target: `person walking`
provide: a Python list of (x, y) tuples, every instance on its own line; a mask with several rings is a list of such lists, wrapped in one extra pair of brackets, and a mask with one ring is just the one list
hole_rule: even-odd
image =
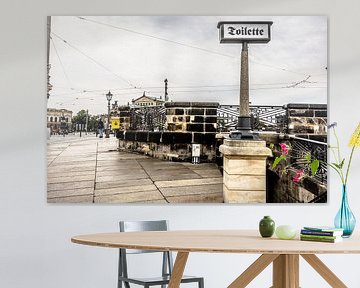
[(100, 119), (98, 123), (98, 127), (96, 128), (98, 128), (99, 138), (103, 138), (103, 136), (104, 124), (102, 120)]

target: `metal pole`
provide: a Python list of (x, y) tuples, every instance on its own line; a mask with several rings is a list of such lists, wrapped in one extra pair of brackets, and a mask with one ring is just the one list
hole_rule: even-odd
[(88, 129), (88, 110), (86, 110), (86, 116), (85, 131), (87, 135)]
[[(248, 45), (245, 41), (242, 46), (241, 59), (241, 65), (240, 86), (240, 117), (249, 117), (249, 77), (248, 56)], [(239, 127), (240, 125), (242, 123), (239, 123)]]
[(168, 89), (168, 80), (166, 79), (164, 80), (165, 84), (165, 102), (169, 101), (168, 100), (168, 91), (167, 93)]
[(110, 133), (109, 129), (110, 113), (110, 100), (108, 100), (108, 110), (107, 125), (106, 134), (106, 138), (109, 138), (109, 131)]
[(231, 133), (231, 138), (236, 139), (245, 139), (250, 140), (256, 138), (254, 134), (252, 133), (251, 128), (251, 122), (249, 104), (249, 75), (248, 52), (248, 45), (247, 41), (242, 43), (241, 60), (240, 83), (240, 102), (238, 122), (236, 127), (237, 131)]

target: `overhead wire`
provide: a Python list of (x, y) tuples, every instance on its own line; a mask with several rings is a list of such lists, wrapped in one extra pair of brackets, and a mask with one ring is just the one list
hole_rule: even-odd
[[(191, 48), (214, 54), (238, 59), (238, 57), (217, 52), (207, 49), (172, 40), (147, 34), (129, 29), (120, 27), (113, 25), (94, 20), (81, 17), (76, 17), (82, 20), (91, 22), (106, 26), (117, 29), (123, 30), (129, 32), (156, 39)], [(71, 44), (67, 41), (55, 33), (53, 31), (52, 34), (66, 44), (104, 69), (119, 78), (130, 86), (130, 88), (116, 88), (111, 90), (121, 90), (136, 89), (140, 90), (156, 88), (163, 88), (159, 86), (151, 87), (152, 86), (146, 87), (147, 86), (141, 87), (134, 85), (123, 77), (112, 71), (104, 65), (92, 57), (88, 55), (75, 46)], [(250, 60), (256, 64), (257, 64), (272, 68), (297, 74), (301, 75), (305, 75), (305, 74), (284, 68), (262, 63), (252, 59), (251, 58), (255, 58), (250, 54)], [(211, 85), (207, 86), (205, 85), (201, 86), (175, 86), (172, 88), (199, 87), (210, 87), (227, 86), (225, 85)], [(56, 49), (53, 39), (51, 38), (53, 45), (63, 69), (63, 71), (70, 83), (71, 83), (67, 75), (63, 66), (59, 55)], [(257, 84), (255, 83), (251, 85), (277, 85), (274, 83), (269, 83)], [(81, 92), (91, 92), (97, 90), (84, 90)], [(293, 82), (291, 83), (283, 83), (285, 84), (294, 85), (298, 82)], [(236, 85), (226, 85), (229, 86), (238, 86)], [(322, 75), (321, 73), (316, 75)], [(312, 83), (318, 83), (317, 81)], [(57, 94), (58, 97), (61, 94)], [(69, 88), (72, 90), (74, 88)], [(98, 91), (103, 91), (99, 89)], [(73, 95), (73, 93), (70, 94)]]
[(136, 88), (136, 86), (134, 85), (129, 81), (123, 77), (114, 72), (104, 65), (92, 57), (88, 55), (78, 48), (71, 44), (67, 41), (58, 35), (53, 32), (50, 33), (59, 39), (64, 43), (75, 50), (79, 53), (81, 54), (92, 61), (93, 62), (107, 71), (120, 79), (131, 87)]
[(124, 31), (131, 33), (137, 34), (142, 36), (151, 38), (171, 43), (198, 50), (205, 52), (222, 56), (232, 58), (237, 58), (237, 57), (219, 52), (204, 48), (188, 44), (168, 39), (141, 32), (136, 31), (131, 29), (125, 28), (102, 22), (78, 16), (77, 18), (81, 19), (82, 20), (95, 23), (101, 25)]
[[(265, 86), (280, 85), (289, 85), (284, 87), (264, 87), (252, 88), (249, 90), (264, 90), (275, 89), (298, 88), (310, 88), (314, 89), (318, 88), (322, 89), (328, 87), (299, 87), (300, 84), (326, 83), (327, 82), (307, 81), (312, 76), (303, 73), (290, 70), (286, 68), (276, 66), (262, 63), (253, 59), (253, 55), (249, 55), (251, 62), (271, 68), (293, 73), (300, 75), (305, 75), (309, 77), (298, 82), (284, 83), (255, 83), (251, 85)], [(82, 20), (95, 23), (113, 28), (118, 29), (143, 36), (153, 38), (159, 40), (164, 41), (205, 52), (236, 59), (239, 61), (239, 57), (217, 52), (212, 50), (183, 43), (156, 36), (109, 24), (81, 17), (76, 17)], [(52, 31), (52, 35), (53, 35), (72, 48), (96, 64), (125, 82), (131, 87), (127, 88), (114, 88), (109, 90), (122, 91), (135, 89), (139, 90), (163, 88), (162, 86), (144, 86), (142, 87), (133, 85), (132, 83), (123, 77), (112, 71), (107, 67), (98, 61), (64, 39)], [(209, 88), (238, 86), (240, 84), (225, 84), (223, 85), (207, 85), (171, 86), (168, 88), (173, 89), (172, 93), (199, 93), (206, 92), (211, 93), (233, 91), (238, 91), (238, 89), (227, 89), (205, 90), (186, 90), (178, 91), (175, 89), (198, 88)], [(84, 89), (80, 91), (72, 93), (56, 94), (52, 96), (62, 96), (87, 93), (101, 91), (105, 89), (96, 89), (94, 90)], [(56, 49), (53, 38), (51, 38), (55, 50), (63, 69), (64, 75), (67, 75), (63, 66), (59, 55)], [(122, 93), (116, 93), (122, 95), (138, 94), (138, 92), (126, 92)], [(149, 94), (161, 93), (153, 91), (145, 91)], [(313, 74), (316, 75), (326, 75), (326, 73), (321, 74)], [(70, 81), (68, 81), (71, 87), (72, 86)], [(81, 100), (86, 98), (80, 97)], [(75, 88), (69, 88), (72, 90)]]
[(55, 44), (54, 41), (50, 35), (50, 39), (54, 49), (55, 53), (56, 54), (58, 59), (64, 75), (69, 84), (71, 88), (69, 89), (74, 90), (72, 83), (69, 78), (66, 72), (65, 68), (58, 52)]
[[(215, 85), (189, 85), (181, 86), (183, 85), (168, 86), (169, 89), (175, 89), (198, 88), (206, 88), (229, 87), (239, 87), (239, 84), (219, 84)], [(251, 86), (267, 86), (282, 85), (291, 86), (301, 82), (301, 83), (314, 84), (327, 84), (327, 82), (317, 81), (307, 81), (302, 80), (295, 82), (285, 82), (263, 83), (252, 83)], [(112, 88), (94, 89), (81, 89), (77, 92), (65, 93), (60, 94), (56, 94), (57, 96), (64, 95), (72, 95), (78, 93), (84, 93), (99, 92), (108, 90), (115, 91), (119, 91), (134, 90), (135, 88), (116, 88)], [(139, 89), (145, 90), (152, 89), (159, 89), (159, 90), (164, 88), (164, 86), (143, 86), (140, 88), (136, 88)], [(58, 87), (55, 88), (73, 89), (68, 87)], [(122, 94), (127, 94), (130, 92), (125, 92)], [(134, 92), (135, 95), (140, 92)]]
[[(175, 44), (209, 53), (218, 55), (234, 59), (236, 59), (236, 61), (240, 61), (239, 57), (237, 56), (227, 54), (215, 51), (201, 47), (192, 45), (186, 43), (180, 42), (173, 40), (148, 34), (130, 29), (110, 24), (83, 17), (76, 16), (78, 19), (94, 23), (115, 29), (116, 29), (143, 36)], [(250, 61), (256, 64), (275, 69), (279, 70), (300, 75), (310, 75), (305, 73), (295, 71), (282, 67), (260, 62), (253, 59), (257, 59), (253, 55), (249, 55), (250, 57)]]

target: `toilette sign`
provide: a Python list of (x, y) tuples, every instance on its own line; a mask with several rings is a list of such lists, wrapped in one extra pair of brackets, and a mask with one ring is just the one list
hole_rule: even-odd
[(220, 39), (220, 43), (241, 43), (245, 42), (252, 43), (266, 43), (270, 41), (271, 37), (271, 26), (273, 22), (269, 22), (259, 21), (258, 22), (252, 21), (224, 21), (218, 23), (219, 33)]

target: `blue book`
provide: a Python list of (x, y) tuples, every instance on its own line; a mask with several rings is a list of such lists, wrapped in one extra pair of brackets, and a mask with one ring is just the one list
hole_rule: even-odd
[(341, 228), (330, 227), (324, 226), (316, 226), (314, 227), (305, 227), (301, 230), (301, 234), (306, 235), (310, 235), (329, 236), (339, 236), (343, 235), (343, 229)]

